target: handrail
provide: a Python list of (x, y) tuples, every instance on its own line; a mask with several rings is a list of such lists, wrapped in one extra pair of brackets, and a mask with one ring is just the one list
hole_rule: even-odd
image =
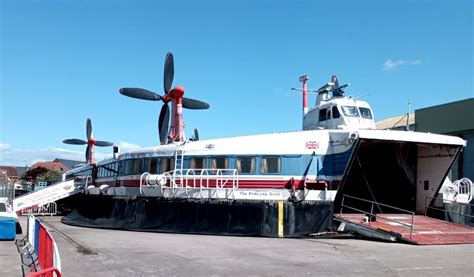
[(48, 215), (52, 216), (57, 214), (57, 203), (55, 202), (51, 202), (40, 206), (35, 205), (30, 207), (22, 208), (19, 212), (19, 214), (36, 215), (40, 215), (44, 216)]
[[(368, 214), (372, 217), (377, 215), (373, 211), (374, 205), (387, 207), (392, 209), (402, 211), (411, 215), (411, 224), (409, 224), (382, 216), (378, 215), (378, 217), (384, 219), (388, 221), (397, 223), (405, 226), (410, 228), (410, 233), (409, 238), (411, 239), (413, 232), (413, 226), (415, 213), (414, 212), (399, 208), (385, 204), (379, 203), (378, 202), (364, 199), (348, 195), (343, 195), (343, 197), (341, 203), (341, 208), (339, 213), (342, 217), (342, 211), (344, 207), (361, 213)], [(371, 205), (371, 211), (369, 212), (362, 210), (346, 205), (344, 205), (344, 200), (346, 197), (368, 203), (372, 204)], [(368, 223), (370, 227), (370, 219)]]
[(378, 205), (386, 207), (397, 210), (402, 211), (408, 213), (414, 213), (414, 212), (407, 210), (403, 209), (393, 206), (381, 203), (379, 203), (375, 201), (368, 200), (361, 198), (356, 197), (348, 195), (343, 195), (343, 197), (351, 198), (354, 199), (370, 203), (372, 203), (372, 202)]
[[(195, 189), (199, 188), (199, 193), (202, 198), (203, 189), (214, 189), (216, 190), (225, 188), (230, 182), (232, 191), (237, 190), (239, 184), (238, 171), (235, 169), (188, 169), (184, 170), (177, 169), (170, 171), (161, 174), (151, 174), (147, 172), (143, 173), (140, 177), (140, 193), (144, 195), (143, 187), (148, 186), (159, 186), (162, 194), (164, 197), (164, 189), (171, 189), (171, 194), (176, 197), (178, 190), (184, 188), (186, 195), (188, 195), (188, 189), (191, 188)], [(211, 181), (215, 181), (213, 186), (211, 186)]]
[[(452, 212), (442, 208), (430, 207), (428, 203), (428, 199), (432, 199), (436, 200), (438, 199), (442, 199), (441, 197), (434, 197), (426, 196), (425, 203), (425, 210), (424, 215), (427, 216), (427, 213), (428, 209), (436, 210), (446, 212), (452, 214), (456, 214), (462, 216), (473, 218), (474, 218), (474, 216), (473, 215), (469, 215), (464, 213)], [(446, 202), (455, 203), (461, 205), (472, 207), (474, 207), (474, 204), (462, 203), (457, 202), (443, 199), (443, 201)]]
[(88, 185), (88, 180), (90, 179), (92, 182), (92, 176), (88, 175), (87, 177), (86, 175), (85, 189), (87, 189)]
[(140, 194), (143, 195), (143, 188), (142, 190), (143, 184), (143, 179), (145, 179), (151, 174), (147, 172), (145, 172), (141, 174), (140, 179), (140, 183), (139, 183), (140, 185), (139, 186)]

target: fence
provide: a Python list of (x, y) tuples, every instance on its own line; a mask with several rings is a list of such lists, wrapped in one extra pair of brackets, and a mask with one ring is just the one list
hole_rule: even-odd
[(51, 202), (53, 203), (48, 203), (44, 205), (38, 206), (33, 206), (21, 209), (21, 210), (16, 213), (18, 214), (36, 215), (40, 215), (44, 216), (47, 215), (52, 216), (57, 214), (57, 206), (56, 202)]
[(27, 263), (23, 262), (23, 264), (28, 266), (32, 272), (29, 276), (43, 276), (52, 277), (54, 272), (56, 276), (61, 277), (61, 263), (58, 249), (53, 237), (40, 220), (35, 218), (33, 215), (28, 215), (27, 230), (27, 236), (23, 239), (17, 242), (17, 244), (25, 244), (20, 248), (25, 251), (22, 255), (26, 257), (27, 260), (31, 260), (31, 263)]
[[(370, 227), (372, 221), (369, 219), (376, 217), (381, 218), (387, 221), (395, 223), (406, 227), (410, 229), (410, 233), (409, 238), (411, 239), (413, 232), (414, 225), (413, 225), (415, 213), (414, 212), (402, 209), (392, 206), (360, 198), (352, 196), (347, 195), (343, 195), (341, 205), (340, 214), (341, 216), (343, 212), (343, 208), (346, 208), (350, 210), (368, 215), (368, 223)], [(386, 217), (383, 214), (380, 207), (383, 207), (406, 214), (411, 216), (411, 223), (409, 224)], [(349, 199), (356, 200), (356, 202), (370, 204), (370, 211), (362, 210), (358, 208), (345, 204), (345, 199)], [(380, 212), (379, 214), (375, 214), (375, 207), (377, 207)]]
[(8, 200), (13, 199), (14, 195), (14, 189), (13, 184), (6, 184), (0, 183), (0, 198), (4, 197), (10, 199)]

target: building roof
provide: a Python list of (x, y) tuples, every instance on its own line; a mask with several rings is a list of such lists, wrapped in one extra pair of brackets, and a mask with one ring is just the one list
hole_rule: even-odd
[(8, 177), (18, 177), (21, 175), (18, 175), (18, 171), (17, 171), (16, 167), (12, 166), (0, 166), (0, 170), (2, 170), (6, 171)]
[(59, 162), (63, 164), (63, 165), (67, 167), (67, 170), (73, 169), (76, 166), (80, 164), (85, 164), (85, 162), (83, 161), (70, 160), (66, 159), (61, 159), (57, 158), (52, 162)]
[[(388, 118), (380, 121), (376, 123), (376, 129), (395, 129), (400, 128), (406, 126), (407, 122), (407, 114), (402, 114), (404, 115), (400, 115)], [(415, 114), (410, 112), (409, 117), (409, 125), (412, 126), (415, 124)]]
[(54, 161), (52, 162), (38, 162), (33, 165), (32, 168), (39, 167), (43, 167), (49, 170), (57, 170), (63, 172), (68, 171), (68, 168), (60, 162), (58, 161)]
[(24, 166), (16, 166), (16, 171), (17, 169), (18, 176), (22, 176), (26, 171), (28, 168)]

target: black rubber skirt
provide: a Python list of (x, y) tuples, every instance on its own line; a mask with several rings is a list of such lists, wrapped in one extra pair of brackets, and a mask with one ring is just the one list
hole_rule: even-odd
[(167, 199), (144, 197), (129, 198), (104, 196), (97, 196), (83, 195), (75, 204), (75, 209), (68, 215), (62, 218), (62, 223), (86, 227), (129, 230), (159, 232), (231, 235), (260, 236), (273, 237), (299, 237), (328, 230), (332, 228), (333, 202), (327, 201), (304, 201), (298, 202), (280, 201), (205, 200), (191, 199)]

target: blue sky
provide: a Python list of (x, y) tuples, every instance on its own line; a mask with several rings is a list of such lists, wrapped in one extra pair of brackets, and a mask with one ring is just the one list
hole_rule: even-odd
[[(175, 84), (186, 87), (186, 96), (208, 102), (212, 107), (205, 111), (184, 110), (184, 118), (189, 130), (198, 127), (202, 139), (293, 130), (301, 127), (301, 95), (289, 89), (299, 85), (298, 77), (304, 73), (310, 76), (308, 87), (316, 88), (327, 82), (332, 74), (336, 74), (341, 82), (351, 82), (347, 94), (361, 96), (371, 104), (377, 120), (406, 112), (408, 99), (415, 109), (473, 97), (473, 0), (439, 1), (435, 0), (307, 1), (25, 1), (1, 0), (0, 77), (0, 164), (30, 164), (37, 160), (59, 158), (83, 158), (84, 147), (61, 144), (64, 138), (85, 138), (86, 117), (92, 117), (96, 139), (113, 141), (125, 148), (157, 145), (157, 119), (162, 103), (136, 100), (118, 94), (119, 87), (142, 87), (161, 93), (164, 57), (167, 51), (173, 52), (175, 59)], [(101, 157), (111, 149), (96, 149)], [(314, 104), (315, 96), (310, 95), (310, 103)]]

